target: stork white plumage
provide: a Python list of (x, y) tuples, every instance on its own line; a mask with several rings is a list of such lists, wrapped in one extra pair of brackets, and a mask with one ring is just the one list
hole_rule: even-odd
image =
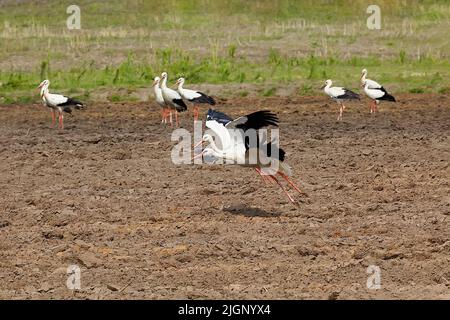
[(160, 77), (155, 77), (152, 86), (154, 90), (154, 95), (156, 103), (160, 106), (161, 106), (161, 114), (162, 118), (161, 123), (167, 123), (170, 112), (170, 110), (167, 106), (165, 102), (162, 94), (162, 90), (160, 87)]
[(187, 110), (187, 106), (178, 92), (167, 87), (167, 83), (168, 75), (165, 71), (161, 75), (160, 87), (162, 91), (162, 95), (165, 102), (169, 107), (175, 111), (176, 123), (179, 127), (178, 112), (183, 112)]
[(371, 113), (373, 112), (377, 112), (378, 110), (378, 104), (380, 103), (380, 99), (381, 100), (396, 102), (396, 99), (385, 90), (384, 87), (378, 88), (371, 88), (369, 87), (370, 85), (367, 80), (366, 80), (363, 85), (365, 94), (371, 99), (372, 99), (371, 109)]
[(43, 101), (51, 110), (52, 116), (52, 127), (54, 127), (56, 120), (56, 110), (59, 114), (59, 128), (64, 129), (64, 120), (63, 112), (71, 114), (72, 112), (72, 106), (76, 109), (83, 109), (84, 107), (83, 103), (77, 100), (58, 94), (53, 94), (49, 93), (49, 89), (50, 81), (44, 79), (38, 87), (40, 90), (40, 94)]
[(177, 87), (177, 91), (178, 91), (182, 98), (192, 103), (193, 103), (194, 120), (198, 119), (199, 112), (199, 108), (196, 104), (205, 104), (214, 105), (216, 104), (215, 100), (211, 97), (199, 91), (197, 91), (189, 89), (185, 89), (183, 86), (185, 82), (185, 78), (179, 78), (176, 83)]
[[(269, 125), (278, 126), (278, 119), (275, 114), (268, 111), (260, 111), (252, 113), (234, 120), (223, 113), (209, 109), (207, 116), (206, 127), (212, 130), (219, 139), (222, 147), (218, 147), (211, 135), (206, 133), (198, 145), (205, 142), (209, 143), (208, 147), (204, 149), (201, 153), (195, 156), (194, 159), (203, 156), (212, 156), (241, 166), (254, 168), (262, 177), (274, 182), (282, 189), (292, 203), (297, 203), (277, 178), (277, 175), (286, 180), (290, 186), (294, 188), (298, 193), (304, 194), (289, 177), (292, 173), (290, 168), (284, 161), (286, 152), (271, 142), (260, 141), (258, 138), (252, 139), (250, 134), (253, 133), (256, 137), (256, 131)], [(253, 129), (254, 132), (248, 132)]]
[(329, 80), (326, 80), (325, 84), (322, 88), (327, 95), (339, 104), (340, 108), (339, 110), (339, 114), (337, 119), (338, 121), (342, 120), (343, 111), (344, 111), (346, 107), (343, 103), (343, 102), (347, 100), (351, 100), (360, 99), (359, 95), (352, 91), (343, 87), (331, 87), (332, 85), (332, 80), (328, 79)]
[(364, 88), (364, 93), (373, 101), (370, 105), (370, 113), (378, 112), (378, 105), (380, 100), (384, 100), (396, 102), (395, 98), (387, 92), (383, 86), (377, 82), (373, 80), (366, 78), (368, 73), (366, 69), (363, 69), (361, 73), (361, 88)]

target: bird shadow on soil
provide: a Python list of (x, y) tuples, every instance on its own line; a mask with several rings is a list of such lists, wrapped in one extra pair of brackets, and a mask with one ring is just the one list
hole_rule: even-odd
[(259, 208), (250, 207), (245, 205), (237, 205), (235, 206), (230, 206), (223, 209), (224, 212), (227, 212), (233, 214), (240, 215), (248, 217), (277, 217), (281, 215), (280, 213), (276, 212), (270, 212), (263, 210)]

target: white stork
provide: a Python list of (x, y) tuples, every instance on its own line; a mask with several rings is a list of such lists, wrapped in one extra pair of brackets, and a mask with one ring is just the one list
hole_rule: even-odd
[(342, 117), (343, 112), (346, 108), (342, 101), (349, 100), (360, 99), (359, 94), (357, 94), (352, 91), (342, 87), (331, 87), (333, 81), (329, 79), (325, 81), (325, 85), (320, 89), (324, 89), (324, 92), (339, 104), (340, 108), (339, 113), (337, 120), (339, 121), (343, 118)]
[(395, 98), (387, 93), (387, 92), (383, 86), (377, 82), (373, 80), (366, 78), (368, 73), (367, 69), (363, 69), (361, 73), (361, 79), (360, 77), (361, 84), (361, 88), (364, 88), (365, 93), (369, 98), (373, 100), (373, 104), (370, 104), (371, 113), (377, 112), (378, 108), (379, 100), (386, 100), (395, 102)]
[(365, 93), (373, 102), (371, 106), (371, 113), (374, 112), (378, 111), (378, 105), (380, 100), (384, 100), (389, 101), (396, 102), (396, 99), (385, 90), (384, 87), (378, 88), (370, 88), (369, 85), (370, 85), (366, 80), (363, 85), (364, 85), (364, 91)]
[(72, 106), (76, 109), (83, 109), (84, 105), (79, 101), (73, 99), (59, 94), (53, 94), (49, 93), (49, 89), (50, 81), (44, 79), (38, 87), (42, 99), (47, 106), (51, 108), (52, 118), (52, 127), (54, 127), (56, 121), (56, 117), (55, 112), (57, 111), (59, 114), (59, 128), (64, 130), (63, 118), (64, 120), (63, 112), (72, 113)]
[(155, 102), (156, 100), (157, 104), (161, 106), (161, 114), (162, 118), (161, 123), (167, 123), (167, 119), (170, 113), (170, 109), (167, 106), (165, 102), (162, 94), (162, 90), (160, 87), (160, 77), (156, 76), (158, 77), (155, 77), (152, 86), (154, 90)]
[(216, 104), (215, 100), (211, 97), (199, 91), (188, 89), (183, 88), (184, 82), (185, 84), (185, 80), (184, 78), (180, 78), (176, 81), (177, 89), (182, 98), (192, 103), (193, 103), (194, 120), (195, 122), (198, 118), (199, 112), (199, 107), (195, 104), (205, 104), (214, 105)]
[(278, 119), (276, 115), (268, 111), (258, 111), (238, 118), (233, 120), (228, 116), (221, 112), (216, 111), (209, 109), (207, 116), (206, 127), (212, 130), (219, 139), (221, 143), (221, 149), (216, 144), (211, 136), (207, 132), (197, 146), (206, 141), (210, 145), (199, 154), (192, 158), (195, 159), (202, 156), (211, 156), (246, 167), (253, 167), (263, 178), (265, 177), (279, 185), (292, 203), (296, 204), (296, 202), (277, 178), (277, 175), (281, 177), (287, 181), (291, 187), (301, 194), (304, 194), (289, 177), (292, 173), (290, 168), (284, 161), (286, 152), (271, 142), (266, 142), (251, 138), (251, 130), (257, 130), (270, 125), (278, 126)]
[(167, 80), (168, 76), (166, 72), (161, 73), (161, 78), (160, 87), (162, 91), (162, 95), (164, 100), (167, 105), (175, 111), (176, 123), (179, 127), (178, 112), (183, 112), (187, 110), (187, 106), (178, 92), (167, 87)]

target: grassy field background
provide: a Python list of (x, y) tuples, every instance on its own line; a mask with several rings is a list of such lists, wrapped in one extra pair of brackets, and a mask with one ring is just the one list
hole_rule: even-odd
[[(153, 76), (167, 70), (173, 83), (179, 75), (186, 77), (189, 84), (215, 85), (220, 94), (226, 96), (236, 89), (239, 95), (282, 95), (286, 87), (292, 88), (289, 93), (305, 95), (317, 93), (323, 81), (330, 78), (338, 84), (357, 89), (361, 68), (368, 68), (370, 77), (383, 83), (394, 92), (450, 92), (449, 78), (450, 70), (449, 53), (450, 1), (444, 0), (377, 1), (361, 0), (352, 1), (342, 0), (268, 0), (256, 1), (214, 0), (90, 1), (2, 0), (0, 4), (0, 103), (28, 103), (40, 100), (34, 88), (46, 77), (52, 81), (52, 89), (92, 100), (130, 101), (147, 97)], [(365, 24), (369, 14), (365, 11), (371, 3), (381, 7), (382, 30), (369, 30)], [(66, 26), (67, 8), (71, 3), (81, 7), (81, 30), (68, 30)], [(134, 95), (136, 91), (146, 92), (143, 97)]]

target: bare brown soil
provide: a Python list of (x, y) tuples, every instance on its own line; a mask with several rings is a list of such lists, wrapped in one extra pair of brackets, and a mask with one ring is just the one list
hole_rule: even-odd
[[(170, 139), (171, 129), (159, 124), (159, 109), (145, 104), (95, 104), (67, 119), (65, 132), (50, 128), (50, 112), (41, 105), (0, 107), (0, 186), (0, 299), (45, 298), (136, 299), (184, 298), (267, 299), (450, 298), (450, 168), (450, 97), (441, 95), (403, 95), (397, 104), (382, 104), (378, 114), (371, 116), (365, 103), (349, 104), (342, 123), (336, 122), (337, 107), (325, 97), (306, 97), (256, 99), (252, 98), (221, 101), (217, 108), (234, 116), (261, 109), (269, 109), (279, 114), (281, 121), (281, 145), (287, 152), (287, 161), (294, 169), (294, 178), (309, 196), (301, 198), (299, 208), (290, 204), (280, 190), (263, 182), (253, 170), (238, 167), (173, 165), (169, 157), (173, 143)], [(81, 266), (81, 290), (73, 292), (66, 287), (67, 267), (72, 264)], [(366, 286), (368, 265), (381, 267), (381, 290), (369, 290)], [(192, 128), (191, 114), (185, 114), (182, 121), (187, 130)]]

